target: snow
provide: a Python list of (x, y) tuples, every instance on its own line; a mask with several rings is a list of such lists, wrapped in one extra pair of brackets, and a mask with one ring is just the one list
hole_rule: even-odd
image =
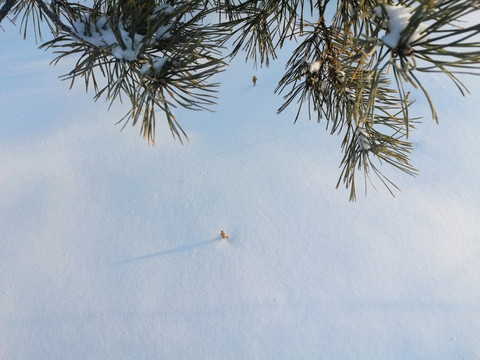
[(165, 25), (167, 26), (163, 26), (159, 27), (155, 33), (157, 39), (165, 39), (169, 37), (171, 35), (169, 31), (172, 25)]
[[(118, 59), (122, 60), (131, 61), (136, 60), (144, 37), (136, 33), (133, 38), (123, 26), (119, 25), (118, 32), (119, 40), (113, 30), (109, 25), (105, 17), (100, 17), (94, 24), (92, 20), (86, 18), (77, 20), (73, 25), (76, 33), (80, 38), (97, 47), (104, 48), (109, 48), (114, 56)], [(119, 44), (121, 40), (123, 44)]]
[[(137, 34), (131, 35), (126, 29), (125, 25), (119, 24), (116, 32), (111, 27), (105, 17), (99, 17), (96, 21), (88, 17), (76, 20), (72, 27), (78, 37), (96, 47), (109, 49), (114, 57), (123, 61), (133, 61), (138, 59), (138, 54), (142, 47), (144, 42), (154, 42), (159, 39), (165, 39), (169, 37), (172, 24), (161, 26), (155, 31), (155, 35), (151, 39), (145, 40), (143, 35)], [(145, 63), (140, 71), (145, 74), (152, 69), (158, 73), (166, 62), (167, 58), (160, 56), (158, 51), (156, 55), (151, 55), (153, 59), (150, 63)], [(163, 13), (172, 13), (175, 9), (170, 5), (164, 4), (155, 7), (152, 18), (159, 16)]]
[(312, 63), (311, 62), (309, 70), (311, 74), (312, 73), (318, 73), (316, 72), (320, 71), (322, 62), (320, 61), (316, 61)]
[[(412, 162), (422, 170), (418, 178), (392, 173), (402, 190), (394, 199), (380, 185), (365, 198), (359, 185), (358, 203), (348, 203), (348, 191), (334, 189), (339, 171), (341, 137), (327, 135), (324, 125), (302, 120), (292, 125), (296, 108), (276, 116), (282, 98), (272, 94), (286, 59), (281, 58), (268, 68), (254, 70), (260, 80), (254, 88), (251, 83), (252, 66), (237, 60), (218, 78), (223, 84), (216, 113), (179, 111), (175, 113), (192, 140), (184, 146), (173, 140), (159, 113), (156, 147), (149, 147), (138, 135), (139, 129), (114, 125), (127, 109), (94, 102), (78, 85), (70, 92), (67, 84), (54, 79), (69, 67), (46, 67), (52, 55), (37, 50), (6, 26), (0, 37), (5, 48), (15, 48), (15, 52), (1, 53), (0, 191), (0, 358), (7, 359), (476, 359), (480, 358), (480, 184), (478, 104), (474, 96), (464, 99), (452, 92), (447, 78), (427, 78), (424, 83), (431, 90), (442, 118), (439, 126), (430, 121), (428, 105), (419, 94), (412, 110), (427, 117), (411, 136), (416, 148)], [(471, 93), (480, 94), (480, 86), (472, 80)], [(228, 240), (219, 236), (222, 230), (228, 234)]]
[[(402, 42), (402, 33), (407, 27), (410, 21), (411, 15), (414, 10), (408, 7), (401, 5), (385, 5), (383, 8), (386, 12), (388, 19), (388, 25), (387, 33), (382, 38), (383, 42), (389, 47), (393, 49), (397, 48)], [(409, 45), (419, 39), (426, 27), (422, 23), (414, 32), (408, 40), (407, 45)], [(378, 7), (375, 9), (377, 17), (383, 17), (382, 7)]]
[[(144, 36), (137, 34), (132, 35), (126, 30), (124, 25), (119, 24), (117, 35), (108, 23), (106, 17), (101, 17), (94, 22), (89, 18), (83, 18), (76, 21), (73, 25), (76, 35), (94, 46), (109, 49), (116, 58), (120, 60), (131, 61), (136, 60), (140, 50), (144, 41)], [(148, 41), (153, 41), (156, 39), (164, 39), (170, 36), (169, 30), (172, 25), (160, 26), (155, 33), (154, 39)], [(172, 11), (170, 6), (156, 7), (155, 14), (162, 11), (167, 13)], [(154, 68), (158, 71), (163, 65), (163, 58), (160, 57), (155, 60)]]
[(165, 57), (153, 57), (152, 63), (147, 62), (143, 65), (141, 69), (141, 73), (144, 74), (148, 72), (153, 69), (154, 73), (159, 73), (169, 58)]
[(356, 141), (358, 148), (359, 146), (360, 151), (368, 151), (370, 148), (369, 136), (366, 130), (362, 128), (358, 127), (355, 131)]

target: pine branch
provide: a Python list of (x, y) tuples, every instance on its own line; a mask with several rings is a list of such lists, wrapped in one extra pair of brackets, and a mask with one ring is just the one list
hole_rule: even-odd
[(57, 14), (56, 14), (50, 10), (43, 0), (35, 0), (35, 1), (38, 5), (40, 8), (45, 14), (53, 23), (55, 25), (62, 30), (68, 33), (72, 33), (72, 29), (63, 23)]
[(0, 10), (0, 24), (2, 21), (7, 15), (16, 3), (19, 0), (6, 0), (4, 4)]
[[(41, 46), (54, 49), (58, 56), (54, 62), (68, 56), (78, 56), (76, 66), (63, 78), (73, 81), (84, 78), (86, 90), (92, 82), (95, 93), (94, 100), (105, 96), (111, 104), (118, 99), (122, 103), (122, 97), (130, 100), (131, 108), (121, 122), (141, 125), (141, 133), (150, 144), (155, 142), (155, 133), (156, 110), (160, 109), (165, 115), (173, 136), (181, 141), (188, 138), (173, 114), (172, 109), (178, 105), (184, 108), (195, 110), (205, 110), (215, 103), (215, 89), (219, 84), (207, 82), (211, 77), (220, 72), (225, 65), (220, 52), (222, 42), (227, 33), (227, 29), (219, 25), (204, 25), (204, 19), (209, 13), (200, 3), (204, 0), (191, 1), (175, 8), (166, 4), (155, 6), (154, 2), (115, 1), (105, 1), (97, 9), (81, 9), (73, 26), (74, 30), (56, 37)], [(105, 78), (104, 86), (100, 87), (96, 76)]]
[[(46, 22), (54, 38), (41, 46), (53, 49), (57, 56), (54, 63), (67, 56), (77, 56), (76, 66), (64, 77), (73, 82), (78, 79), (84, 79), (86, 89), (93, 86), (96, 100), (104, 96), (111, 102), (124, 99), (130, 100), (131, 109), (121, 121), (140, 125), (142, 135), (152, 144), (155, 139), (155, 113), (158, 109), (164, 114), (174, 137), (189, 139), (172, 112), (178, 106), (193, 110), (208, 110), (215, 102), (216, 83), (210, 83), (210, 78), (224, 70), (225, 60), (241, 52), (256, 65), (268, 65), (287, 41), (295, 40), (299, 43), (287, 63), (285, 73), (274, 92), (283, 93), (284, 102), (277, 112), (298, 104), (294, 123), (302, 116), (313, 117), (319, 122), (324, 119), (331, 134), (343, 135), (341, 172), (337, 187), (342, 183), (350, 190), (350, 200), (356, 199), (356, 172), (361, 171), (366, 185), (372, 183), (371, 174), (375, 174), (391, 193), (398, 187), (382, 173), (380, 164), (391, 166), (412, 176), (418, 171), (410, 164), (409, 156), (414, 145), (407, 140), (417, 118), (409, 117), (410, 90), (422, 93), (427, 98), (434, 120), (437, 116), (432, 99), (420, 81), (419, 73), (441, 72), (450, 78), (463, 95), (469, 92), (457, 74), (480, 75), (480, 25), (460, 26), (465, 16), (480, 11), (479, 0), (408, 0), (397, 2), (390, 0), (340, 0), (333, 2), (326, 0), (195, 0), (191, 1), (123, 0), (92, 0), (88, 6), (66, 0), (0, 0), (0, 22), (11, 12), (14, 19), (21, 14), (25, 37), (30, 22), (41, 39), (41, 24)], [(337, 3), (334, 18), (327, 23), (326, 12)], [(212, 25), (204, 20), (212, 14), (218, 15), (218, 22)], [(226, 55), (222, 46), (230, 40), (230, 52)]]

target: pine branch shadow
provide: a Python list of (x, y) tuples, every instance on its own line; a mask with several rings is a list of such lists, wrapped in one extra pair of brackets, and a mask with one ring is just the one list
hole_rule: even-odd
[(110, 264), (113, 265), (119, 265), (138, 261), (145, 260), (157, 257), (184, 252), (193, 250), (194, 249), (206, 246), (215, 242), (221, 241), (217, 238), (213, 239), (209, 240), (181, 246), (171, 249), (151, 254), (136, 257), (127, 259)]

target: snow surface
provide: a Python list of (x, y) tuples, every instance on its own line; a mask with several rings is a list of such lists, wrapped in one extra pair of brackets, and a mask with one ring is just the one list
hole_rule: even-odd
[[(427, 118), (411, 136), (417, 147), (412, 159), (422, 172), (416, 179), (394, 172), (395, 180), (404, 190), (393, 199), (383, 187), (364, 196), (360, 185), (357, 204), (348, 203), (348, 191), (334, 189), (339, 171), (341, 137), (327, 135), (323, 125), (304, 120), (292, 125), (295, 108), (279, 116), (274, 115), (282, 100), (272, 93), (286, 59), (279, 59), (270, 69), (255, 70), (238, 60), (218, 78), (224, 83), (216, 113), (179, 111), (177, 115), (192, 141), (183, 147), (173, 141), (164, 123), (158, 123), (157, 147), (148, 147), (138, 135), (139, 128), (127, 128), (122, 132), (114, 123), (128, 110), (91, 101), (92, 94), (85, 95), (80, 84), (68, 92), (68, 85), (54, 79), (69, 67), (47, 67), (52, 55), (40, 51), (7, 28), (0, 36), (3, 45), (16, 51), (1, 52), (0, 193), (0, 359), (471, 359), (480, 359), (480, 165), (479, 87), (477, 80), (469, 81), (473, 95), (465, 100), (451, 90), (453, 86), (444, 77), (428, 78), (424, 84), (433, 91), (441, 117), (440, 127), (430, 120), (428, 106), (419, 94), (414, 109)], [(253, 73), (259, 78), (254, 88), (251, 83)], [(224, 240), (219, 234), (223, 229), (230, 237)]]

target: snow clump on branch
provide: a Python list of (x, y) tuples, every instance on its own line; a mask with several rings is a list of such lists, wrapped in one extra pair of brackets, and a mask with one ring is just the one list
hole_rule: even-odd
[[(120, 22), (116, 25), (116, 29), (112, 28), (106, 16), (102, 16), (94, 20), (89, 15), (74, 21), (73, 27), (73, 31), (76, 36), (95, 47), (109, 50), (116, 59), (126, 61), (133, 61), (138, 60), (140, 52), (145, 45), (153, 45), (157, 40), (161, 40), (170, 37), (170, 30), (173, 24), (168, 24), (163, 26), (159, 26), (152, 39), (145, 39), (144, 35), (137, 33), (132, 34), (128, 30), (127, 24)], [(170, 14), (174, 12), (174, 8), (166, 3), (155, 7), (151, 16), (152, 20), (163, 14)], [(153, 67), (157, 72), (165, 62), (165, 58), (159, 57), (153, 60)]]
[(133, 39), (125, 28), (125, 27), (119, 24), (117, 35), (109, 25), (106, 17), (100, 17), (94, 22), (88, 17), (78, 20), (73, 24), (74, 32), (78, 37), (92, 45), (99, 48), (109, 49), (114, 57), (120, 60), (132, 61), (137, 59), (144, 37), (139, 34), (134, 34)]
[(409, 25), (411, 16), (414, 10), (408, 7), (401, 5), (387, 5), (382, 7), (379, 6), (375, 8), (375, 12), (378, 17), (383, 17), (386, 15), (388, 19), (387, 26), (387, 33), (382, 38), (383, 43), (384, 43), (393, 50), (401, 46), (405, 46), (409, 47), (411, 43), (419, 39), (426, 27), (424, 24), (420, 24), (415, 30), (413, 34), (406, 40), (401, 36), (404, 35), (404, 31)]
[(367, 132), (364, 128), (358, 127), (355, 131), (356, 143), (360, 151), (369, 151), (371, 147), (370, 144), (369, 140), (369, 136)]

